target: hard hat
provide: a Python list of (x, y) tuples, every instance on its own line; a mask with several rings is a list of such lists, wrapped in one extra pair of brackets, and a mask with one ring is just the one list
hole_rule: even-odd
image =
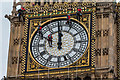
[(40, 27), (40, 31), (42, 28), (43, 27)]

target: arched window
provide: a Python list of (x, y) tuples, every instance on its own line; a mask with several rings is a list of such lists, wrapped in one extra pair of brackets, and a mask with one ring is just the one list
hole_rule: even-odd
[(82, 80), (91, 80), (91, 77), (87, 76)]
[(75, 78), (73, 79), (75, 80), (81, 80), (81, 78), (77, 77)]
[(54, 80), (60, 80), (58, 77)]

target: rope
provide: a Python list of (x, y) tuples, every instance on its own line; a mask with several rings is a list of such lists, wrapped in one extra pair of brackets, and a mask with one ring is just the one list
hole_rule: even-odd
[[(39, 32), (38, 30), (39, 39), (39, 43), (41, 38), (40, 36), (41, 36), (39, 33)], [(39, 80), (39, 65), (38, 67), (38, 80)], [(40, 20), (42, 20), (42, 16), (41, 15)], [(41, 21), (40, 23), (37, 25), (41, 25)], [(38, 42), (38, 46), (39, 48), (39, 44)]]
[[(49, 67), (48, 69), (48, 80), (49, 78)], [(52, 13), (50, 16), (50, 21), (51, 19), (51, 17)], [(50, 22), (51, 24), (51, 21)]]

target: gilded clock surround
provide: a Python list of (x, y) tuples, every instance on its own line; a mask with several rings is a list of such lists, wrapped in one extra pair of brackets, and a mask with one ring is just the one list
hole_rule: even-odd
[[(84, 65), (77, 65), (76, 67), (89, 66), (89, 55), (91, 54), (89, 53), (89, 49), (90, 48), (89, 45), (90, 45), (90, 36), (89, 36), (88, 30), (84, 24), (80, 22), (73, 18), (70, 19), (77, 21), (79, 23), (84, 26), (84, 28), (85, 28), (88, 34), (88, 37), (89, 37), (88, 39), (89, 39), (88, 41), (88, 45), (86, 50), (82, 56), (84, 56), (85, 53), (87, 54), (88, 53), (88, 59), (87, 60), (88, 63), (86, 63), (86, 65), (85, 64)], [(41, 66), (43, 65), (40, 65), (38, 62), (35, 61), (35, 59), (33, 57), (31, 53), (31, 50), (30, 49), (31, 40), (37, 30), (37, 27), (31, 36), (30, 38), (30, 42), (29, 42), (29, 53), (30, 53), (30, 57), (32, 57), (32, 59), (34, 60), (34, 62), (36, 62), (37, 64)], [(50, 21), (49, 21), (50, 23), (52, 20), (60, 20), (60, 19), (66, 19), (66, 17), (55, 18)], [(69, 67), (70, 68), (70, 67), (75, 67), (75, 66), (72, 66), (72, 64), (70, 66), (66, 66), (66, 67), (60, 67), (60, 68), (68, 68)], [(39, 69), (39, 70), (46, 70), (48, 68), (46, 67), (45, 69)], [(43, 23), (43, 24), (41, 24), (41, 27), (44, 23), (48, 23), (48, 21)], [(78, 60), (73, 63), (73, 64), (76, 64), (76, 62), (78, 62)], [(55, 68), (49, 68), (49, 69), (55, 69)], [(44, 65), (43, 67), (45, 67)], [(28, 61), (29, 62), (29, 61)], [(80, 62), (79, 62), (80, 63)], [(29, 65), (29, 64), (28, 64)], [(29, 68), (28, 69), (29, 69)], [(29, 71), (29, 70), (28, 71)]]
[[(29, 43), (27, 43), (28, 49), (29, 49), (27, 53), (28, 54), (24, 53), (23, 53), (24, 55), (24, 59), (23, 64), (22, 73), (27, 75), (27, 73), (29, 77), (30, 75), (29, 76), (28, 72), (43, 71), (45, 73), (38, 73), (40, 74), (39, 75), (43, 75), (48, 74), (48, 70), (52, 70), (49, 74), (67, 73), (70, 72), (68, 73), (83, 71), (91, 71), (91, 69), (94, 73), (94, 64), (95, 66), (94, 59), (94, 55), (95, 57), (94, 51), (95, 47), (94, 49), (95, 43), (94, 39), (95, 37), (95, 23), (94, 18), (95, 20), (95, 15), (94, 11), (95, 9), (92, 10), (91, 8), (89, 9), (88, 7), (87, 11), (83, 11), (83, 16), (84, 17), (80, 18), (80, 22), (78, 21), (80, 24), (84, 25), (88, 33), (89, 37), (89, 45), (93, 45), (90, 47), (90, 46), (88, 47), (86, 52), (84, 54), (79, 60), (72, 64), (68, 66), (56, 69), (54, 68), (48, 68), (43, 66), (39, 64), (32, 58), (28, 44), (29, 46), (31, 39), (31, 38), (36, 30), (37, 30), (36, 26), (41, 22), (42, 24), (40, 25), (43, 25), (50, 21), (56, 19), (65, 18), (67, 17), (59, 17), (56, 15), (66, 16), (66, 13), (71, 13), (73, 18), (70, 18), (77, 21), (74, 16), (77, 9), (76, 9), (72, 12), (73, 11), (63, 12), (65, 13), (60, 12), (62, 13), (57, 13), (48, 15), (48, 16), (47, 20), (48, 19), (46, 22), (46, 18), (44, 20), (44, 16), (45, 17), (47, 17), (47, 15), (43, 14), (45, 15), (39, 14), (41, 15), (37, 14), (39, 15), (31, 14), (27, 14), (26, 17), (25, 23), (26, 21), (25, 28), (26, 26), (25, 34), (28, 34), (27, 29), (29, 29)], [(57, 70), (59, 69), (63, 69), (64, 71), (65, 72)], [(71, 71), (67, 71), (68, 67), (70, 70)], [(77, 70), (74, 70), (74, 68), (76, 68), (77, 66)], [(28, 35), (25, 35), (26, 39)], [(56, 16), (58, 18), (53, 18)], [(34, 74), (34, 75), (38, 75), (38, 74)], [(28, 58), (25, 59), (25, 57), (26, 57)], [(32, 77), (33, 74), (31, 74)], [(27, 48), (23, 49), (24, 50)], [(42, 17), (43, 19), (41, 19)]]

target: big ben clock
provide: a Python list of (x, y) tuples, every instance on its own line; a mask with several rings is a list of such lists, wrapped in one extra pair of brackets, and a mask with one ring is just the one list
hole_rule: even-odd
[[(42, 75), (38, 77), (44, 77), (49, 74), (49, 76), (52, 76), (61, 74), (61, 76), (66, 74), (71, 74), (79, 72), (83, 73), (87, 71), (93, 71), (94, 73), (95, 67), (95, 21), (96, 17), (95, 10), (94, 6), (90, 7), (84, 7), (80, 5), (80, 4), (73, 3), (65, 4), (67, 3), (58, 5), (60, 7), (56, 7), (56, 5), (48, 7), (49, 6), (39, 7), (37, 4), (35, 7), (31, 8), (27, 8), (26, 11), (28, 11), (28, 15), (27, 13), (25, 17), (24, 32), (24, 43), (22, 49), (22, 54), (23, 60), (21, 65), (21, 69), (22, 73), (28, 76), (33, 76)], [(82, 16), (77, 21), (76, 16), (77, 8), (81, 7), (82, 11)], [(39, 32), (38, 26), (41, 22), (41, 31), (43, 35), (43, 37), (39, 34), (40, 30)], [(52, 35), (52, 47), (49, 43), (49, 35)], [(67, 14), (70, 14), (71, 18), (70, 19), (70, 23), (67, 19)], [(42, 11), (38, 13), (39, 9), (42, 9)], [(59, 8), (60, 9), (55, 9), (55, 8)], [(35, 13), (31, 13), (31, 11), (33, 12)], [(65, 6), (68, 5), (67, 7)], [(46, 9), (49, 8), (51, 9)], [(53, 10), (52, 12), (50, 11)]]
[[(33, 58), (37, 63), (43, 66), (50, 68), (58, 68), (65, 67), (74, 63), (80, 59), (87, 50), (89, 46), (89, 35), (86, 27), (81, 23), (76, 20), (72, 20), (71, 18), (71, 23), (66, 25), (67, 21), (65, 18), (61, 18), (59, 19), (52, 20), (47, 22), (42, 25), (43, 29), (42, 27), (43, 38), (41, 38), (38, 32), (38, 31), (37, 27), (36, 29), (32, 35), (32, 37), (30, 43), (30, 51)], [(49, 46), (48, 39), (47, 40), (49, 34), (51, 34), (53, 38), (52, 41), (52, 47)], [(57, 48), (59, 47), (59, 39), (60, 37), (61, 39), (61, 49)], [(61, 38), (59, 35), (59, 31), (62, 35)]]

